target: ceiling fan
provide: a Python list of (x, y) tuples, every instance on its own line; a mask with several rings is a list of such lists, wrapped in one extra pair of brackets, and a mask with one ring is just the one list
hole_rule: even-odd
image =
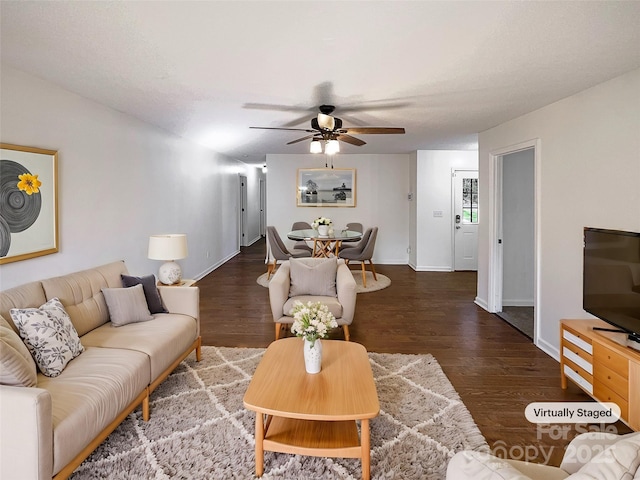
[(293, 131), (300, 131), (309, 133), (310, 134), (287, 143), (287, 145), (294, 144), (305, 140), (312, 139), (310, 147), (310, 153), (322, 153), (322, 142), (325, 142), (325, 154), (333, 154), (339, 152), (339, 142), (343, 142), (357, 146), (361, 146), (367, 144), (362, 140), (351, 135), (378, 134), (405, 134), (405, 129), (401, 127), (343, 127), (343, 123), (341, 119), (331, 115), (336, 107), (332, 105), (320, 105), (318, 115), (311, 119), (311, 129), (276, 127), (249, 127), (256, 129), (280, 130)]

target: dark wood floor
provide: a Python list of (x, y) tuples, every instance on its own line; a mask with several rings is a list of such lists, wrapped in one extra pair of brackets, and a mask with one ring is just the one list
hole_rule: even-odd
[[(378, 265), (376, 270), (392, 279), (391, 287), (380, 291), (358, 295), (355, 318), (350, 330), (351, 340), (362, 344), (370, 351), (390, 353), (432, 354), (438, 361), (472, 415), (491, 448), (498, 454), (506, 453), (508, 457), (559, 465), (566, 443), (577, 434), (573, 426), (565, 435), (557, 427), (541, 432), (524, 418), (525, 407), (531, 402), (554, 401), (589, 401), (589, 397), (572, 384), (565, 390), (560, 389), (559, 364), (532, 344), (531, 340), (495, 315), (488, 313), (474, 304), (476, 285), (476, 272), (416, 272), (406, 265)], [(200, 289), (202, 338), (204, 345), (247, 347), (265, 347), (274, 340), (274, 327), (269, 304), (268, 289), (256, 284), (257, 277), (266, 271), (264, 260), (264, 240), (242, 249), (241, 253), (198, 282)], [(630, 430), (618, 422), (615, 427), (621, 434)], [(339, 330), (331, 338), (343, 338)]]

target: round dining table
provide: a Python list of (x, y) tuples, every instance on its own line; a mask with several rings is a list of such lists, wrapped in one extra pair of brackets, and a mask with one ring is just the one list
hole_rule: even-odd
[(317, 230), (311, 229), (304, 229), (302, 230), (295, 230), (288, 233), (287, 238), (298, 241), (313, 241), (313, 248), (312, 257), (323, 257), (327, 258), (333, 256), (338, 256), (339, 250), (341, 246), (342, 242), (349, 242), (361, 240), (363, 234), (360, 232), (346, 229), (342, 230), (335, 230), (332, 235), (324, 236), (320, 236)]

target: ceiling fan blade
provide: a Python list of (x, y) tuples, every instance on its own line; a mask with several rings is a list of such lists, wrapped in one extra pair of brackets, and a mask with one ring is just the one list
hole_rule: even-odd
[(314, 137), (316, 135), (312, 134), (289, 142), (287, 142), (287, 145), (289, 145), (297, 143)]
[(352, 136), (345, 134), (341, 133), (341, 134), (336, 135), (336, 139), (343, 142), (358, 146), (361, 146), (366, 144), (366, 142), (362, 141), (362, 140)]
[(401, 127), (356, 127), (354, 128), (348, 128), (340, 129), (338, 133), (359, 134), (405, 134), (405, 129)]
[(301, 131), (305, 132), (314, 133), (315, 131), (316, 130), (306, 129), (294, 128), (274, 127), (256, 127), (253, 126), (248, 128), (257, 129), (277, 130), (292, 131)]

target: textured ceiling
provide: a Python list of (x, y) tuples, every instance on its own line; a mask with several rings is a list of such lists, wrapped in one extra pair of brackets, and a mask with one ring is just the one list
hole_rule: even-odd
[(333, 1), (299, 1), (292, 2), (200, 1), (56, 1), (0, 1), (2, 62), (50, 81), (69, 90), (248, 163), (261, 163), (267, 153), (308, 153), (308, 141), (286, 146), (302, 132), (251, 130), (250, 126), (307, 128), (319, 104), (331, 103), (346, 126), (405, 126), (406, 135), (361, 135), (367, 146), (342, 145), (342, 153), (400, 153), (428, 149), (471, 149), (477, 147), (477, 133), (624, 73), (640, 67), (640, 1), (543, 2)]

